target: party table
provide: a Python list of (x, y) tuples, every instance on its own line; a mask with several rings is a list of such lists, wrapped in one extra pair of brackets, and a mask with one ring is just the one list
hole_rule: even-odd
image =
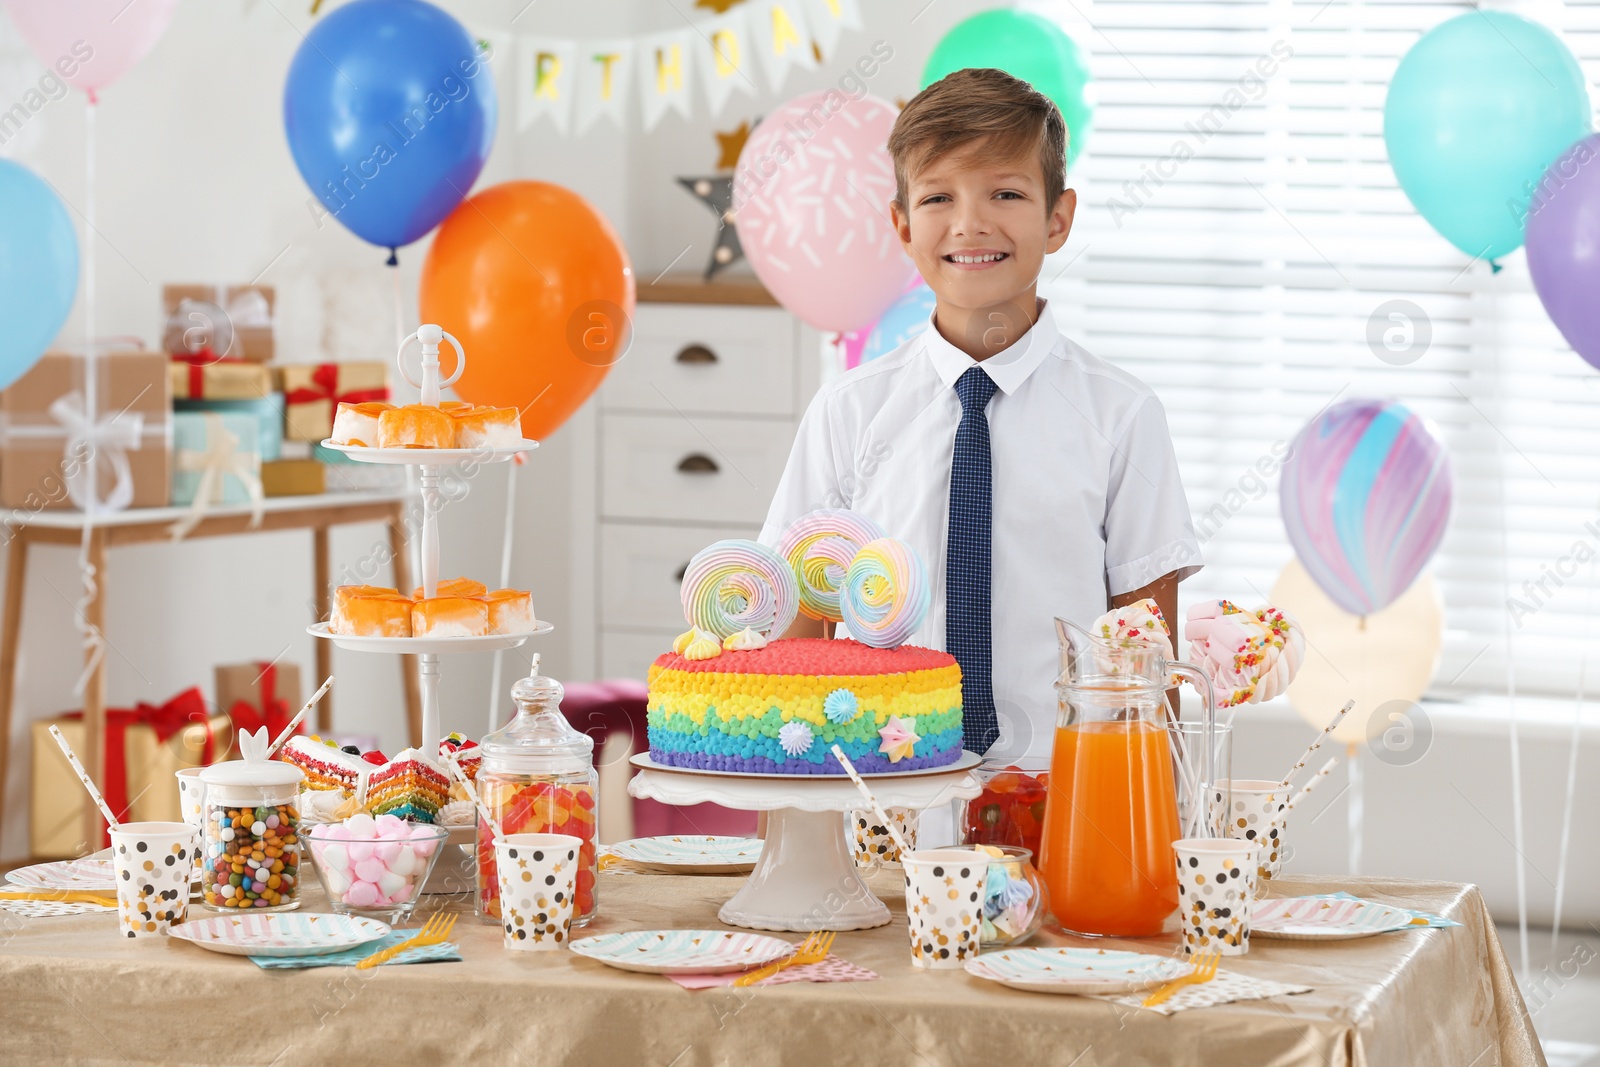
[[(910, 967), (899, 872), (876, 872), (869, 882), (898, 918), (887, 927), (839, 934), (833, 954), (878, 972), (879, 981), (686, 991), (664, 977), (618, 971), (568, 952), (506, 952), (498, 927), (478, 924), (460, 897), (428, 899), (465, 912), (454, 931), (463, 962), (274, 971), (167, 939), (118, 939), (113, 914), (23, 920), (0, 910), (0, 1062), (268, 1064), (611, 1064), (620, 1067), (691, 1067), (716, 1064), (1013, 1064), (1332, 1065), (1528, 1065), (1546, 1062), (1482, 898), (1472, 885), (1371, 879), (1286, 878), (1275, 884), (1284, 896), (1345, 890), (1370, 899), (1432, 911), (1464, 924), (1329, 943), (1256, 940), (1248, 957), (1224, 960), (1225, 969), (1313, 987), (1313, 992), (1162, 1015), (1094, 999), (1017, 992), (954, 971), (918, 972)], [(600, 915), (584, 934), (636, 929), (721, 927), (716, 910), (739, 885), (739, 878), (606, 873), (600, 879)], [(1105, 941), (1104, 945), (1170, 953), (1175, 940)], [(1038, 944), (1084, 943), (1044, 932)], [(320, 890), (309, 891), (307, 907), (322, 910)]]

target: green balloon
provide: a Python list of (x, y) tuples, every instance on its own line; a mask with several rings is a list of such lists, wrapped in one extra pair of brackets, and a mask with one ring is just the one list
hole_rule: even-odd
[(1590, 106), (1585, 78), (1578, 61), (1556, 34), (1538, 23), (1508, 12), (1489, 10), (1462, 14), (1435, 27), (1405, 53), (1391, 81), (1385, 103), (1384, 132), (1389, 158), (1399, 183), (1420, 214), (1466, 255), (1494, 259), (1521, 247), (1531, 195), (1556, 157), (1590, 131)]
[(922, 89), (957, 70), (969, 68), (997, 68), (1026, 81), (1057, 104), (1068, 129), (1068, 164), (1077, 159), (1092, 121), (1091, 78), (1087, 58), (1072, 39), (1050, 20), (1030, 13), (1007, 10), (992, 10), (975, 15), (957, 24), (938, 43), (926, 62), (921, 81)]

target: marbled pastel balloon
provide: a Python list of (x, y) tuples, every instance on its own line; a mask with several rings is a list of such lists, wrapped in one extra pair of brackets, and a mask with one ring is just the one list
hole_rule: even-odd
[(1452, 476), (1448, 453), (1428, 422), (1398, 402), (1358, 399), (1336, 403), (1304, 427), (1295, 438), (1280, 483), (1281, 512), (1290, 542), (1315, 582), (1343, 609), (1357, 615), (1368, 615), (1390, 604), (1412, 584), (1442, 539), (1451, 508)]

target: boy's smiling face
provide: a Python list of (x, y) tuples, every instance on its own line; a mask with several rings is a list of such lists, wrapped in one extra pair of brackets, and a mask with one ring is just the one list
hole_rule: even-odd
[(1055, 204), (1046, 205), (1042, 165), (1031, 151), (1012, 158), (996, 158), (989, 144), (982, 142), (933, 160), (908, 176), (905, 205), (891, 204), (895, 225), (905, 250), (935, 294), (940, 307), (967, 311), (1024, 301), (1030, 310), (1045, 255), (1061, 248), (1069, 234), (1076, 204), (1075, 191), (1066, 189)]

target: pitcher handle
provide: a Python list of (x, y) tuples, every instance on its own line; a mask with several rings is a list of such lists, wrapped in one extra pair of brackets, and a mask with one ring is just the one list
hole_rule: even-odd
[(1197, 827), (1186, 828), (1186, 835), (1194, 837), (1213, 837), (1214, 826), (1208, 810), (1215, 781), (1215, 695), (1210, 676), (1194, 664), (1182, 661), (1172, 661), (1167, 665), (1172, 674), (1186, 680), (1199, 691), (1203, 704), (1203, 726), (1200, 795), (1201, 801), (1197, 806)]

